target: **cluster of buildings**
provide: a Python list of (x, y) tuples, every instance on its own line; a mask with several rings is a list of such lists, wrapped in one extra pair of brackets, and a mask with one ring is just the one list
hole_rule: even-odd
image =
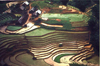
[(27, 1), (25, 1), (21, 3), (17, 2), (10, 2), (6, 4), (6, 5), (8, 9), (8, 11), (7, 9), (4, 13), (3, 11), (3, 14), (6, 13), (19, 14), (21, 14), (21, 18), (20, 16), (18, 20), (16, 23), (22, 25), (25, 23), (26, 23), (27, 19), (30, 20), (28, 18), (30, 13), (32, 16), (32, 17), (36, 17), (35, 18), (39, 16), (42, 12), (43, 11), (39, 10), (36, 6), (33, 7), (29, 5), (31, 4)]

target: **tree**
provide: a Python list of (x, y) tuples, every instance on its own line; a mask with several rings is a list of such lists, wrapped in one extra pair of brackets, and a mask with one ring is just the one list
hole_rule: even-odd
[(62, 4), (60, 0), (51, 0), (52, 2), (58, 4)]
[(89, 5), (90, 5), (91, 1), (92, 0), (71, 0), (73, 1), (69, 1), (68, 4), (69, 5), (79, 8), (80, 10), (84, 12), (86, 7)]
[(0, 6), (1, 10), (0, 8), (0, 14), (6, 10), (7, 10), (6, 3), (10, 1), (0, 1)]
[(44, 0), (44, 2), (48, 3), (52, 1), (49, 0)]
[(68, 0), (60, 0), (60, 3), (61, 1), (63, 5), (65, 5), (70, 1)]
[(43, 0), (47, 3), (52, 2), (57, 4), (61, 4), (66, 5), (69, 0)]
[(92, 15), (89, 21), (88, 20), (89, 28), (91, 32), (90, 42), (94, 48), (95, 54), (99, 55), (99, 27), (98, 20), (93, 16)]
[(99, 5), (97, 4), (96, 6), (92, 8), (92, 12), (95, 17), (99, 20)]

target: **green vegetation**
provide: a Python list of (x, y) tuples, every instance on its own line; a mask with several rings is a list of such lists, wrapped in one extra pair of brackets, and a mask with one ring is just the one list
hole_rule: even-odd
[[(45, 21), (45, 23), (47, 23), (47, 24), (52, 24), (55, 25), (56, 24), (56, 25), (63, 25), (64, 26), (64, 28), (51, 28), (52, 29), (66, 30), (66, 29), (68, 30), (71, 29), (72, 27), (70, 22), (84, 21), (84, 22), (88, 22), (90, 31), (91, 30), (91, 38), (90, 38), (90, 43), (94, 45), (92, 45), (94, 48), (96, 54), (98, 54), (99, 50), (98, 49), (99, 49), (99, 23), (98, 23), (98, 20), (99, 20), (99, 8), (98, 5), (92, 8), (92, 11), (91, 11), (93, 16), (90, 16), (91, 17), (90, 20), (89, 20), (89, 17), (86, 16), (86, 15), (82, 15), (82, 14), (55, 14), (55, 13), (59, 13), (62, 12), (62, 10), (54, 10), (53, 9), (50, 11), (50, 14), (43, 14), (42, 17), (48, 17), (50, 20), (49, 21)], [(4, 35), (4, 34), (0, 34), (0, 37), (7, 37), (7, 38), (10, 38), (10, 37), (16, 37), (16, 36), (19, 36), (19, 37), (25, 37), (25, 36), (41, 36), (41, 35), (44, 35), (51, 32), (54, 32), (55, 30), (48, 30), (48, 29), (44, 29), (44, 28), (50, 28), (50, 27), (44, 27), (43, 25), (41, 28), (32, 31), (21, 35)], [(95, 1), (95, 0), (81, 0), (79, 1), (79, 0), (73, 0), (68, 2), (68, 7), (70, 7), (76, 9), (76, 10), (80, 10), (85, 12), (85, 9), (91, 5), (91, 1), (94, 1), (94, 2), (98, 3), (98, 0)], [(1, 15), (0, 15), (0, 26), (1, 26), (7, 23), (11, 23), (12, 21), (16, 21), (18, 18), (15, 17), (13, 14), (1, 14), (3, 12), (8, 9), (7, 8), (5, 4), (6, 4), (6, 2), (3, 3), (1, 2), (0, 4), (0, 7), (1, 7), (0, 12)], [(35, 6), (39, 8), (52, 8), (52, 7), (58, 7), (59, 4), (62, 4), (61, 1), (63, 1), (63, 0), (45, 0), (45, 1), (35, 1), (35, 2), (33, 1), (32, 6)], [(32, 58), (33, 56), (30, 55), (29, 54), (20, 55), (18, 59), (21, 60), (23, 62), (29, 65), (36, 65), (36, 66), (39, 65), (39, 66), (41, 65), (41, 66), (51, 66), (47, 64), (43, 60), (32, 60)], [(87, 60), (88, 62), (97, 64), (100, 63), (98, 62), (98, 56), (93, 57), (90, 59)], [(9, 26), (7, 27), (8, 30), (17, 30), (23, 28), (19, 26)], [(22, 11), (19, 9), (19, 5), (16, 6), (12, 6), (11, 10), (12, 10), (12, 12), (16, 13), (15, 12)], [(71, 55), (71, 54), (63, 54), (56, 57), (54, 61), (58, 62), (58, 63), (60, 63), (60, 60), (59, 59), (64, 56), (66, 56), (66, 55)], [(79, 64), (75, 64), (75, 63), (74, 64), (70, 64), (70, 66), (85, 66), (85, 65), (79, 65)], [(61, 19), (61, 22), (56, 21), (51, 19)], [(48, 2), (50, 2), (50, 1), (57, 4), (50, 4)], [(68, 40), (76, 39), (72, 37), (71, 39), (67, 39)], [(12, 51), (12, 48), (9, 48), (9, 50), (8, 51)], [(57, 38), (60, 38), (56, 36)], [(81, 38), (84, 38), (84, 37), (81, 37)], [(80, 40), (80, 39), (77, 39), (77, 40)], [(21, 16), (20, 14), (19, 16)], [(43, 26), (44, 28), (42, 28)], [(78, 37), (80, 37), (80, 35)], [(57, 42), (59, 42), (59, 40)], [(69, 6), (72, 5), (72, 6)], [(18, 9), (17, 9), (18, 6)], [(74, 34), (73, 34), (74, 37)], [(2, 7), (4, 7), (2, 8)], [(76, 8), (76, 7), (78, 7)], [(94, 16), (96, 16), (94, 17)], [(97, 17), (95, 18), (95, 17)], [(67, 28), (65, 29), (65, 28)], [(72, 54), (72, 55), (74, 55)], [(45, 3), (46, 2), (46, 3)], [(79, 9), (78, 9), (79, 8)], [(89, 20), (89, 21), (88, 21)], [(68, 34), (69, 35), (69, 34)], [(86, 36), (85, 36), (86, 37)]]
[(63, 20), (70, 20), (70, 22), (75, 22), (82, 21), (86, 21), (87, 22), (89, 18), (88, 16), (80, 14), (58, 14), (52, 13), (48, 13), (46, 14), (42, 14), (41, 18), (42, 17), (45, 17), (51, 19), (58, 19), (56, 18)]
[(43, 0), (47, 3), (53, 2), (53, 4), (62, 4), (61, 0)]
[(92, 16), (93, 14), (98, 20), (99, 22), (99, 4), (96, 5), (96, 6), (92, 8), (92, 14), (93, 12)]
[(91, 31), (90, 43), (93, 44), (94, 50), (96, 55), (97, 53), (99, 57), (99, 23), (97, 19), (95, 18), (97, 17), (91, 16), (90, 20), (88, 22), (90, 31)]
[(61, 0), (51, 0), (51, 2), (61, 5), (59, 4), (62, 4)]
[(85, 8), (86, 8), (91, 5), (91, 0), (71, 0), (73, 1), (69, 1), (67, 4), (75, 7), (80, 9), (81, 11), (85, 12)]
[(15, 13), (20, 14), (25, 14), (29, 8), (29, 6), (26, 6), (24, 10), (21, 10), (20, 7), (21, 4), (20, 3), (15, 5), (14, 4), (10, 7), (11, 11), (11, 12), (17, 14)]
[(0, 14), (0, 26), (4, 25), (5, 24), (9, 23), (13, 21), (18, 20), (18, 18), (16, 18), (14, 14), (8, 13), (4, 13), (6, 14)]
[(62, 54), (58, 56), (53, 60), (56, 62), (60, 63), (60, 58), (64, 56), (72, 55), (76, 55), (74, 54)]
[(0, 1), (0, 6), (1, 10), (0, 8), (0, 14), (2, 14), (6, 9), (7, 11), (6, 3), (10, 1)]
[(46, 3), (43, 1), (36, 1), (34, 2), (33, 0), (32, 6), (34, 7), (35, 6), (40, 9), (41, 7), (41, 9), (44, 8), (49, 8), (56, 7), (53, 3), (52, 5), (47, 3)]
[(43, 23), (54, 25), (63, 25), (63, 23), (68, 22), (63, 20), (60, 22), (59, 22), (55, 20), (49, 20), (47, 21), (43, 21)]
[(76, 10), (77, 10), (81, 11), (79, 9), (73, 6), (69, 5), (66, 6), (71, 8), (68, 9), (72, 8)]
[(52, 32), (56, 31), (54, 30), (50, 30), (42, 28), (38, 28), (40, 29), (37, 29), (27, 33), (24, 34), (27, 36), (39, 36)]
[(8, 26), (7, 29), (9, 30), (13, 30), (11, 31), (15, 30), (18, 30), (22, 28), (21, 26)]
[[(58, 28), (56, 29), (63, 30), (68, 30), (72, 29), (72, 26), (70, 22), (68, 21), (70, 20), (64, 21), (66, 20), (62, 20), (59, 22), (55, 20), (48, 20), (50, 21), (45, 21), (44, 23), (52, 25), (62, 25), (64, 27)], [(41, 27), (54, 29), (56, 28), (47, 27), (44, 27), (42, 24)]]
[(46, 3), (52, 2), (49, 0), (44, 0), (45, 4)]
[(63, 5), (61, 4), (66, 5), (69, 0), (43, 0), (47, 3), (52, 4), (56, 4)]

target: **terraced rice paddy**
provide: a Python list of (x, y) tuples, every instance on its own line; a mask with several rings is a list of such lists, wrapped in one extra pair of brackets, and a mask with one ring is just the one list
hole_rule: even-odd
[[(86, 15), (78, 14), (61, 14), (49, 13), (45, 13), (47, 14), (42, 14), (42, 16), (40, 17), (44, 18), (55, 19), (59, 18), (57, 19), (66, 20), (70, 20), (70, 22), (79, 22), (77, 21), (81, 22), (80, 21), (88, 20), (88, 17)], [(87, 19), (86, 20), (86, 18), (87, 18)]]
[[(14, 34), (10, 34), (8, 35), (0, 33), (0, 63), (1, 65), (18, 66), (45, 66), (56, 65), (52, 63), (51, 64), (44, 60), (45, 59), (50, 59), (51, 57), (51, 61), (60, 63), (60, 58), (63, 56), (70, 55), (68, 54), (73, 55), (72, 57), (67, 60), (77, 63), (81, 63), (85, 65), (89, 64), (83, 62), (84, 58), (86, 60), (87, 57), (91, 57), (94, 53), (93, 49), (92, 44), (89, 44), (90, 36), (90, 32), (88, 30), (88, 23), (89, 17), (85, 15), (81, 14), (74, 14), (76, 13), (70, 14), (72, 13), (68, 14), (69, 13), (64, 14), (50, 13), (45, 13), (47, 14), (43, 14), (39, 17), (44, 18), (49, 18), (51, 20), (55, 19), (59, 19), (63, 21), (69, 21), (73, 28), (73, 30), (66, 31), (56, 30), (51, 30), (43, 28), (39, 28), (35, 30), (22, 34), (18, 35)], [(8, 26), (8, 28), (7, 29), (12, 31), (17, 30), (21, 28), (20, 26)], [(35, 3), (37, 4), (32, 4), (32, 6), (39, 4), (37, 3), (43, 4), (40, 2)], [(25, 32), (25, 30), (22, 30), (21, 33)], [(53, 59), (57, 54), (58, 56), (54, 59)], [(10, 17), (6, 19), (9, 19), (9, 21), (11, 17)], [(45, 6), (40, 6), (43, 7), (47, 7)], [(63, 53), (60, 55), (58, 55), (58, 54)], [(4, 17), (0, 18), (3, 19), (3, 18)], [(62, 44), (62, 46), (59, 45)], [(66, 53), (66, 54), (62, 54), (64, 53)], [(97, 66), (94, 64), (93, 64), (93, 65)], [(54, 6), (49, 6), (52, 7)], [(46, 3), (45, 5), (47, 5)]]
[(54, 60), (56, 62), (61, 63), (60, 58), (64, 56), (76, 55), (74, 54), (70, 54), (66, 53), (68, 54), (62, 54), (57, 56)]
[[(31, 47), (36, 48), (36, 47), (43, 47), (43, 46), (49, 45), (50, 43), (59, 43), (59, 42), (64, 42), (64, 41), (74, 41), (74, 40), (78, 40), (78, 38), (80, 37), (81, 38), (80, 40), (85, 40), (90, 38), (88, 38), (89, 35), (88, 34), (87, 30), (86, 32), (70, 32), (69, 30), (67, 33), (66, 31), (56, 31), (56, 32), (50, 32), (46, 34), (45, 33), (42, 33), (42, 35), (39, 34), (37, 34), (37, 36), (35, 36), (32, 34), (28, 36), (28, 34), (26, 35), (26, 34), (23, 34), (23, 35), (4, 35), (4, 36), (3, 35), (0, 37), (0, 57), (1, 59), (0, 59), (0, 63), (2, 63), (4, 65), (4, 64), (13, 65), (13, 66), (18, 66), (18, 65), (22, 66), (22, 65), (27, 66), (27, 64), (26, 61), (24, 61), (24, 59), (19, 61), (19, 58), (22, 54), (24, 55), (24, 54), (27, 55), (27, 50), (30, 50)], [(43, 62), (43, 60), (36, 60), (39, 61), (40, 63), (46, 64)], [(81, 38), (81, 37), (83, 37), (83, 35), (85, 35), (84, 38)], [(78, 36), (80, 36), (78, 38), (74, 38)], [(36, 61), (33, 60), (35, 64)], [(32, 54), (32, 56), (31, 57), (33, 57), (34, 55)], [(72, 33), (71, 35), (70, 33)], [(73, 36), (72, 38), (71, 36)], [(18, 58), (16, 59), (16, 58)], [(33, 36), (32, 36), (33, 35)], [(68, 40), (69, 39), (69, 40)], [(38, 48), (37, 48), (38, 49)], [(41, 50), (42, 51), (42, 50)], [(64, 51), (65, 52), (65, 51)], [(45, 57), (45, 56), (44, 56)], [(31, 63), (31, 62), (30, 62)], [(29, 64), (28, 65), (29, 65)], [(47, 66), (48, 66), (48, 65)]]

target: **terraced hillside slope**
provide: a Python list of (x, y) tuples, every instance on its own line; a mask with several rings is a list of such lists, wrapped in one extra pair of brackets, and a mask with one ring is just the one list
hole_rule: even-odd
[[(1, 27), (0, 28), (1, 33), (0, 34), (0, 66), (52, 66), (62, 66), (69, 65), (69, 66), (74, 63), (81, 64), (89, 66), (98, 66), (98, 62), (96, 63), (91, 62), (91, 60), (89, 61), (86, 59), (89, 58), (91, 59), (94, 55), (94, 49), (92, 45), (89, 41), (90, 41), (90, 32), (88, 29), (88, 22), (89, 18), (87, 14), (82, 12), (77, 9), (72, 8), (68, 6), (64, 6), (61, 8), (57, 7), (59, 6), (52, 7), (55, 5), (51, 5), (46, 3), (42, 6), (41, 4), (45, 3), (44, 2), (44, 1), (39, 2), (39, 1), (34, 2), (36, 3), (32, 2), (32, 4), (28, 7), (34, 7), (35, 5), (39, 5), (41, 12), (42, 10), (42, 14), (36, 18), (32, 19), (33, 18), (27, 19), (29, 22), (27, 27), (9, 25)], [(38, 21), (39, 21), (38, 27), (37, 25)], [(10, 18), (7, 17), (8, 21)], [(44, 5), (48, 5), (49, 6), (44, 6)], [(40, 18), (40, 22), (38, 19)], [(3, 16), (1, 19), (2, 20)], [(15, 13), (14, 15), (16, 15)], [(35, 30), (34, 28), (35, 26)], [(20, 15), (21, 17), (21, 14)], [(97, 58), (98, 60), (98, 57)]]
[[(37, 59), (41, 59), (41, 61), (46, 58), (48, 58), (53, 55), (53, 56), (60, 53), (64, 53), (67, 52), (73, 54), (73, 53), (76, 54), (77, 57), (77, 53), (87, 52), (90, 54), (86, 54), (91, 56), (91, 53), (93, 53), (93, 49), (90, 50), (92, 51), (88, 50), (91, 48), (85, 47), (84, 46), (89, 44), (88, 42), (89, 36), (89, 32), (85, 31), (87, 32), (78, 32), (66, 31), (68, 32), (64, 31), (54, 31), (56, 32), (52, 32), (39, 36), (28, 36), (24, 34), (22, 35), (17, 35), (19, 36), (15, 35), (8, 35), (8, 37), (6, 36), (2, 36), (0, 39), (0, 48), (1, 46), (0, 51), (1, 49), (0, 54), (0, 58), (1, 58), (0, 62), (2, 65), (6, 64), (16, 66), (20, 65), (21, 66), (26, 65), (24, 66), (29, 66), (29, 64), (24, 62), (27, 62), (21, 59), (20, 61), (19, 58), (19, 57), (24, 55), (27, 54), (25, 55), (29, 54), (29, 58), (30, 56), (32, 57), (33, 55), (33, 59), (35, 57)], [(63, 43), (63, 46), (61, 47), (59, 47), (60, 42), (61, 43)], [(80, 59), (82, 56), (83, 58), (83, 54), (80, 58), (80, 56), (79, 54)], [(84, 50), (81, 48), (85, 48)], [(29, 61), (32, 62), (32, 61), (33, 60)], [(34, 62), (36, 62), (35, 59)], [(88, 41), (86, 42), (83, 41)], [(44, 63), (43, 61), (42, 63)], [(82, 37), (84, 38), (81, 38)]]

